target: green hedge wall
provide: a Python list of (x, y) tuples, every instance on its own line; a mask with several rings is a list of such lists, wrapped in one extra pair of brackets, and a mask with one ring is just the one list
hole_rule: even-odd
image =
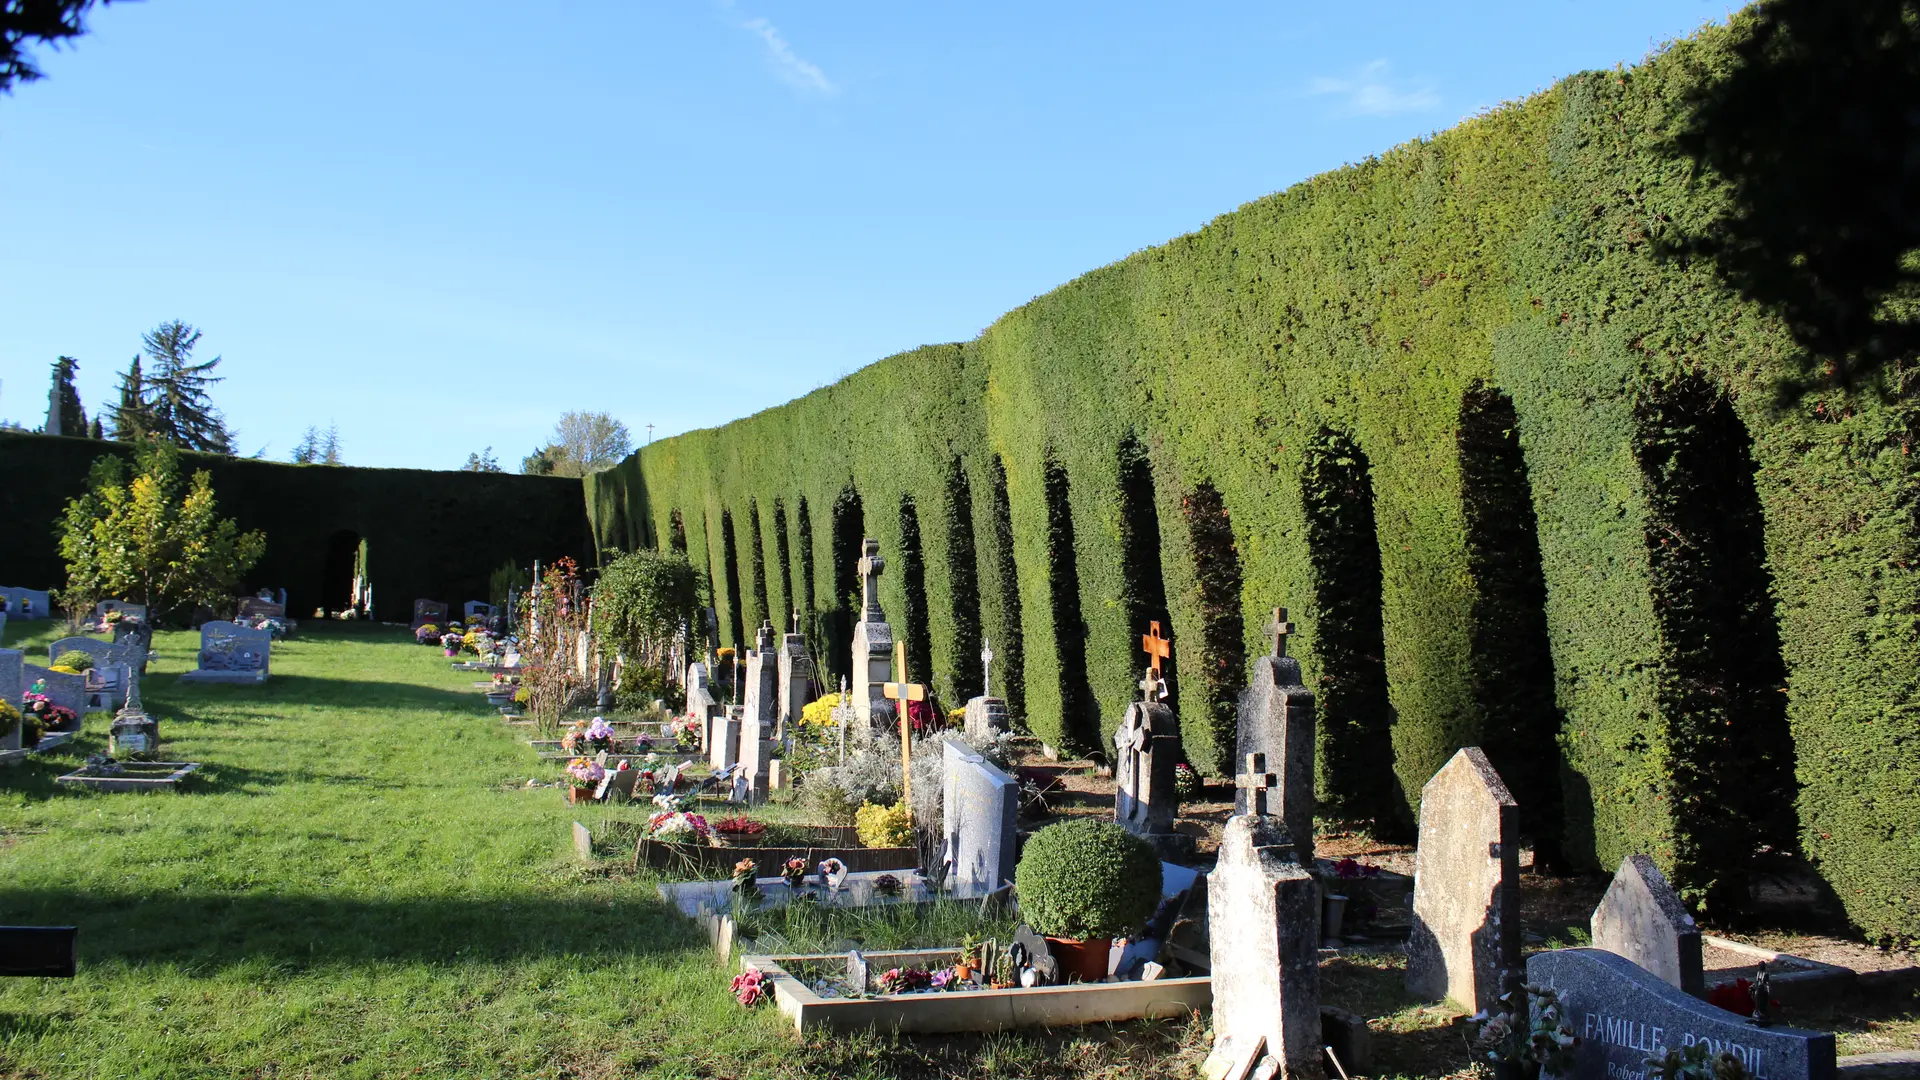
[[(508, 560), (523, 566), (564, 555), (580, 559), (589, 552), (588, 519), (577, 480), (502, 474), (295, 465), (185, 453), (183, 469), (210, 471), (221, 514), (235, 518), (242, 529), (262, 529), (268, 538), (265, 556), (247, 578), (248, 588), (286, 588), (290, 614), (303, 618), (323, 604), (336, 609), (346, 603), (348, 587), (341, 584), (336, 597), (323, 584), (330, 547), (345, 532), (366, 542), (377, 617), (395, 622), (410, 619), (415, 598), (435, 599), (455, 605), (487, 598), (489, 574)], [(126, 444), (30, 434), (0, 434), (0, 581), (36, 588), (61, 585), (65, 579), (54, 530), (66, 501), (82, 491), (89, 466), (104, 452), (132, 456)]]
[[(1725, 196), (1665, 150), (1686, 92), (1724, 68), (1746, 15), (1625, 70), (1576, 75), (1543, 93), (1240, 208), (1197, 231), (1098, 270), (1010, 312), (975, 340), (894, 355), (781, 408), (655, 444), (587, 483), (598, 541), (659, 533), (679, 511), (693, 552), (723, 579), (715, 522), (752, 523), (755, 500), (807, 500), (816, 564), (782, 569), (813, 583), (820, 616), (839, 611), (830, 505), (852, 490), (890, 561), (881, 596), (896, 621), (907, 611), (900, 528), (903, 498), (917, 508), (925, 619), (935, 685), (957, 698), (974, 641), (955, 594), (977, 588), (979, 632), (1019, 653), (1021, 712), (1034, 733), (1062, 747), (1099, 747), (1135, 689), (1143, 619), (1164, 604), (1181, 667), (1178, 701), (1188, 756), (1212, 769), (1226, 768), (1233, 728), (1220, 717), (1272, 606), (1287, 605), (1301, 628), (1295, 647), (1323, 694), (1323, 797), (1404, 829), (1423, 783), (1458, 746), (1483, 742), (1522, 794), (1529, 830), (1556, 832), (1565, 862), (1610, 867), (1632, 852), (1652, 853), (1696, 899), (1736, 907), (1762, 839), (1797, 840), (1860, 926), (1887, 939), (1920, 936), (1920, 729), (1913, 414), (1898, 402), (1828, 393), (1781, 406), (1774, 390), (1800, 358), (1777, 318), (1732, 294), (1706, 266), (1657, 256), (1656, 240), (1726, 213)], [(1158, 545), (1140, 537), (1141, 459), (1151, 488)], [(1367, 806), (1390, 774), (1400, 798)], [(1220, 602), (1221, 581), (1237, 581), (1237, 604)], [(731, 582), (717, 603), (741, 609)], [(1158, 579), (1139, 553), (1158, 549)], [(950, 519), (971, 504), (971, 531)]]

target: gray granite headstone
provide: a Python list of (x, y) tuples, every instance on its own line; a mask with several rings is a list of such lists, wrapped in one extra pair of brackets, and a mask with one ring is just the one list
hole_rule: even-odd
[(790, 633), (783, 636), (777, 660), (778, 705), (775, 738), (781, 738), (793, 732), (799, 723), (802, 711), (807, 703), (813, 676), (813, 663), (807, 650), (804, 636), (797, 633)]
[(878, 726), (890, 726), (895, 708), (885, 697), (882, 686), (892, 679), (893, 637), (879, 601), (878, 579), (885, 566), (877, 540), (864, 539), (858, 565), (862, 578), (862, 603), (861, 616), (854, 629), (852, 649), (853, 692), (857, 737), (863, 743)]
[[(1294, 837), (1304, 865), (1313, 866), (1313, 818), (1317, 806), (1314, 786), (1316, 733), (1315, 724), (1315, 694), (1302, 684), (1302, 672), (1298, 660), (1280, 652), (1256, 658), (1249, 683), (1238, 701), (1237, 761), (1245, 761), (1248, 754), (1263, 754), (1268, 767), (1279, 779), (1278, 789), (1271, 793), (1273, 812), (1284, 820), (1288, 832)], [(1248, 792), (1243, 789), (1236, 791), (1235, 813), (1247, 813)], [(1275, 621), (1291, 632), (1291, 624), (1285, 622), (1281, 611)]]
[[(24, 653), (20, 650), (0, 649), (0, 701), (5, 701), (16, 709), (20, 707), (25, 686), (24, 679)], [(0, 738), (0, 750), (21, 750), (22, 724), (14, 723), (10, 734)]]
[(991, 892), (1013, 878), (1016, 862), (1019, 783), (963, 742), (949, 739), (943, 749), (944, 777), (942, 803), (948, 864), (948, 888), (958, 897), (981, 896)]
[(180, 678), (189, 682), (253, 683), (263, 682), (270, 676), (271, 633), (221, 620), (212, 620), (201, 625), (201, 646), (196, 670), (184, 673)]
[(1706, 993), (1703, 966), (1701, 934), (1685, 904), (1651, 858), (1645, 855), (1630, 855), (1622, 863), (1590, 921), (1593, 946), (1621, 956), (1690, 995), (1703, 998)]
[(1010, 720), (1005, 700), (999, 698), (982, 696), (970, 699), (965, 706), (964, 729), (967, 740), (977, 746), (989, 745), (1010, 728)]
[(1231, 817), (1225, 826), (1217, 865), (1207, 878), (1214, 1042), (1204, 1073), (1213, 1076), (1220, 1063), (1243, 1059), (1264, 1039), (1266, 1055), (1278, 1062), (1280, 1077), (1322, 1077), (1318, 951), (1320, 940), (1319, 895), (1316, 877), (1297, 861), (1292, 838), (1280, 818), (1246, 813)]
[(1129, 705), (1114, 736), (1116, 793), (1115, 821), (1135, 834), (1147, 837), (1171, 835), (1179, 804), (1175, 781), (1180, 748), (1179, 727), (1171, 709), (1157, 701), (1135, 701)]
[(1461, 749), (1423, 788), (1419, 822), (1414, 906), (1406, 983), (1409, 993), (1424, 1000), (1449, 998), (1474, 1011), (1487, 1010), (1521, 974), (1518, 894), (1517, 805), (1484, 753), (1475, 746)]
[(1537, 953), (1526, 961), (1526, 982), (1558, 991), (1562, 999), (1564, 1022), (1581, 1041), (1575, 1050), (1575, 1067), (1565, 1080), (1604, 1080), (1646, 1076), (1645, 1058), (1705, 1041), (1713, 1053), (1730, 1052), (1759, 1080), (1831, 1080), (1836, 1074), (1836, 1045), (1833, 1035), (1778, 1026), (1763, 1028), (1752, 1025), (1746, 1018), (1704, 1003), (1618, 955), (1600, 949), (1567, 949)]
[(741, 724), (738, 707), (733, 707), (714, 717), (709, 724), (709, 763), (713, 772), (719, 772), (732, 766), (738, 761), (740, 744)]
[(8, 613), (11, 618), (20, 620), (39, 619), (47, 619), (51, 617), (50, 592), (18, 587), (6, 587), (0, 590), (8, 594)]
[(858, 949), (849, 951), (847, 955), (846, 982), (857, 993), (865, 993), (870, 987), (868, 962)]

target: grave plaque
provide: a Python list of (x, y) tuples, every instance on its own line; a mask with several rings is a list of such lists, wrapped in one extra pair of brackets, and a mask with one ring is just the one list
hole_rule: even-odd
[(1319, 891), (1315, 877), (1295, 859), (1294, 841), (1279, 818), (1253, 813), (1233, 816), (1225, 826), (1217, 867), (1207, 878), (1215, 1041), (1206, 1071), (1264, 1045), (1266, 1055), (1278, 1061), (1278, 1075), (1290, 1078), (1322, 1078), (1319, 991)]
[(1419, 821), (1414, 908), (1406, 984), (1410, 993), (1424, 1000), (1451, 999), (1474, 1011), (1488, 1010), (1521, 974), (1518, 894), (1517, 805), (1480, 748), (1463, 748), (1423, 787)]
[(989, 894), (1015, 875), (1019, 783), (961, 741), (948, 740), (943, 747), (944, 781), (942, 801), (949, 889), (959, 898)]
[(1743, 1017), (1702, 1002), (1616, 954), (1598, 949), (1568, 949), (1537, 953), (1526, 962), (1526, 982), (1558, 991), (1563, 1003), (1563, 1022), (1579, 1037), (1574, 1068), (1567, 1080), (1611, 1080), (1646, 1076), (1646, 1058), (1705, 1041), (1712, 1053), (1731, 1052), (1757, 1080), (1831, 1080), (1836, 1074), (1836, 1047), (1833, 1035), (1778, 1026), (1757, 1027)]
[[(1295, 631), (1284, 608), (1275, 608), (1272, 622), (1265, 628), (1274, 641), (1273, 653), (1256, 659), (1249, 684), (1239, 699), (1237, 749), (1239, 761), (1249, 754), (1261, 754), (1279, 779), (1278, 789), (1270, 795), (1274, 814), (1282, 818), (1289, 834), (1293, 836), (1303, 865), (1313, 866), (1313, 817), (1317, 805), (1314, 791), (1315, 695), (1303, 684), (1299, 662), (1286, 654), (1286, 639)], [(1236, 792), (1235, 813), (1248, 813), (1245, 789)]]
[(1691, 996), (1705, 997), (1701, 934), (1688, 909), (1658, 867), (1645, 855), (1630, 855), (1623, 862), (1590, 920), (1593, 947), (1624, 957)]

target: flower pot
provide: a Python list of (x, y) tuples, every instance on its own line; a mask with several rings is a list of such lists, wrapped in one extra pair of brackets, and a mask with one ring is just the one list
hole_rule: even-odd
[(585, 802), (590, 800), (590, 790), (577, 787), (570, 786), (566, 789), (568, 794), (568, 804), (576, 804)]
[(1109, 938), (1084, 941), (1047, 936), (1046, 940), (1051, 953), (1058, 963), (1061, 982), (1067, 982), (1077, 976), (1080, 981), (1089, 983), (1098, 982), (1107, 976), (1112, 942)]
[(970, 979), (973, 974), (973, 970), (970, 964), (964, 963), (957, 963), (954, 967), (954, 972), (956, 979), (964, 981)]

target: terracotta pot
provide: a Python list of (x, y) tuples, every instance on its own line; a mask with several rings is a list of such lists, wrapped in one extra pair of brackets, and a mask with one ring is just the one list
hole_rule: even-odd
[(966, 980), (972, 978), (973, 970), (970, 964), (960, 963), (955, 965), (954, 970), (955, 976), (961, 980)]
[(567, 791), (569, 804), (576, 804), (585, 800), (589, 794), (588, 790), (568, 785)]
[(1080, 981), (1089, 983), (1098, 982), (1107, 976), (1111, 947), (1111, 939), (1084, 941), (1047, 936), (1046, 941), (1059, 966), (1061, 981), (1066, 982), (1077, 976)]

